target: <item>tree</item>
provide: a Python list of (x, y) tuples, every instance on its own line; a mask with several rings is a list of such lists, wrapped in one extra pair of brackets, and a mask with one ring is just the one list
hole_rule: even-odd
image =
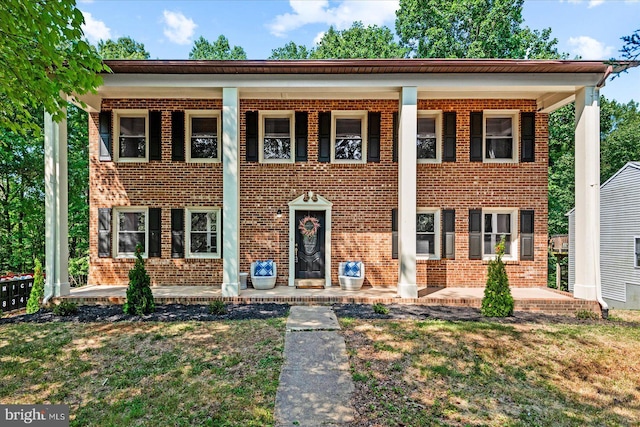
[(489, 261), (487, 280), (483, 298), (481, 304), (481, 311), (484, 316), (491, 317), (503, 317), (512, 316), (514, 309), (514, 300), (510, 291), (506, 269), (502, 258), (505, 248), (505, 240), (503, 236), (500, 243), (496, 244), (496, 258)]
[(374, 25), (370, 25), (366, 27), (359, 21), (353, 23), (351, 27), (341, 31), (337, 31), (332, 27), (325, 33), (316, 47), (309, 56), (314, 59), (326, 59), (331, 58), (336, 59), (359, 58), (404, 58), (408, 52), (408, 49), (401, 46), (394, 40), (393, 33), (386, 27), (381, 27)]
[(149, 59), (150, 55), (145, 49), (144, 44), (136, 41), (129, 37), (121, 37), (114, 41), (110, 39), (105, 41), (101, 40), (98, 44), (98, 52), (103, 59)]
[(98, 73), (104, 69), (96, 50), (83, 40), (81, 25), (84, 21), (83, 15), (75, 6), (75, 0), (43, 1), (3, 0), (0, 4), (0, 106), (0, 126), (16, 131), (36, 127), (33, 117), (34, 113), (40, 115), (42, 108), (53, 115), (54, 119), (61, 120), (64, 116), (59, 108), (67, 104), (62, 94), (83, 94), (92, 90), (102, 82)]
[(638, 60), (640, 56), (640, 28), (630, 35), (622, 37), (622, 40), (626, 43), (621, 50), (623, 59), (634, 61)]
[(602, 96), (601, 101), (601, 182), (606, 181), (629, 161), (640, 161), (640, 111), (638, 103), (631, 101), (626, 104), (621, 104), (613, 100), (609, 101)]
[(400, 0), (400, 6), (396, 13), (396, 30), (402, 43), (410, 49), (413, 56), (428, 58), (557, 58), (564, 56), (557, 52), (557, 39), (550, 39), (551, 29), (539, 31), (523, 27), (522, 8), (524, 0), (461, 0), (446, 2), (438, 0)]
[(30, 293), (26, 308), (26, 312), (29, 314), (34, 314), (40, 310), (40, 305), (44, 297), (44, 279), (42, 267), (40, 260), (36, 258), (35, 263), (33, 279), (34, 281), (32, 289)]
[(311, 53), (306, 46), (302, 45), (297, 45), (293, 42), (289, 42), (284, 46), (279, 48), (273, 49), (271, 54), (268, 59), (308, 59)]
[(136, 247), (136, 261), (134, 267), (129, 273), (129, 284), (126, 293), (126, 301), (123, 307), (123, 311), (128, 314), (135, 315), (143, 315), (151, 313), (155, 310), (155, 305), (150, 287), (150, 278), (146, 270), (142, 256), (142, 245), (138, 244)]
[(246, 53), (242, 47), (238, 46), (231, 47), (228, 40), (224, 35), (220, 35), (215, 42), (211, 43), (201, 36), (195, 42), (189, 55), (189, 59), (227, 60), (240, 60), (247, 59)]

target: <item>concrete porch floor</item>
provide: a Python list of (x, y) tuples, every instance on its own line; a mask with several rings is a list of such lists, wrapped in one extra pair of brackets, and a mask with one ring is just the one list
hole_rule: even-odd
[[(397, 297), (396, 287), (380, 288), (364, 287), (359, 291), (344, 291), (338, 286), (322, 289), (299, 289), (287, 286), (278, 286), (269, 290), (258, 290), (251, 288), (240, 291), (239, 297), (223, 297), (219, 286), (151, 286), (156, 304), (205, 304), (214, 300), (223, 300), (227, 302), (244, 304), (259, 303), (284, 303), (298, 305), (348, 303), (371, 304), (375, 303), (392, 304), (415, 304), (419, 305), (480, 307), (485, 288), (466, 288), (460, 287), (438, 288), (424, 288), (419, 290), (419, 295), (417, 299)], [(546, 288), (510, 288), (516, 304), (514, 310), (572, 315), (581, 310), (589, 310), (600, 314), (600, 308), (597, 302), (574, 299), (571, 294)], [(102, 285), (73, 288), (70, 295), (62, 298), (82, 304), (124, 304), (127, 286), (114, 286)]]

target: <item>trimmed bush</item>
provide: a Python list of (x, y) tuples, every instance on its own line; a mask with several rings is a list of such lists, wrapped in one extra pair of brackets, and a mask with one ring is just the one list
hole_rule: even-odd
[(488, 267), (488, 275), (480, 312), (487, 317), (506, 317), (513, 315), (514, 305), (514, 301), (510, 291), (507, 274), (502, 257), (504, 253), (505, 245), (504, 236), (496, 247), (496, 258), (490, 261)]
[(54, 306), (52, 310), (55, 316), (69, 316), (78, 313), (78, 307), (76, 303), (68, 301), (62, 300), (59, 304)]
[(219, 300), (215, 300), (210, 303), (208, 309), (209, 313), (215, 315), (223, 315), (227, 313), (226, 306), (226, 305), (223, 301)]
[(134, 268), (129, 271), (129, 283), (126, 295), (126, 301), (123, 307), (125, 313), (133, 315), (144, 315), (155, 311), (155, 306), (152, 293), (150, 287), (150, 278), (145, 268), (144, 261), (142, 258), (142, 247), (139, 243), (136, 247), (136, 260)]
[(381, 303), (376, 303), (374, 304), (373, 305), (373, 311), (377, 314), (387, 315), (389, 313), (389, 309), (384, 305)]
[(40, 309), (42, 301), (44, 297), (44, 278), (41, 263), (39, 259), (35, 259), (34, 266), (34, 275), (33, 279), (34, 281), (32, 289), (27, 303), (26, 310), (27, 314), (32, 314), (37, 313)]

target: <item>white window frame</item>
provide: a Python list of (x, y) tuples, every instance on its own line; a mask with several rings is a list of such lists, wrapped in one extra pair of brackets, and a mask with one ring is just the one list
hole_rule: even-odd
[[(368, 111), (362, 110), (347, 110), (343, 111), (331, 111), (331, 163), (348, 164), (367, 164), (367, 149), (368, 141), (367, 137), (368, 123)], [(362, 160), (351, 160), (337, 159), (335, 158), (336, 130), (336, 123), (337, 119), (361, 119), (362, 153)]]
[(423, 159), (417, 158), (417, 163), (441, 163), (442, 153), (442, 110), (419, 110), (417, 113), (417, 118), (435, 118), (436, 149), (436, 155), (435, 159)]
[(485, 222), (485, 214), (511, 214), (511, 254), (506, 254), (502, 257), (504, 261), (518, 261), (519, 248), (518, 244), (519, 240), (518, 215), (519, 212), (517, 208), (486, 208), (482, 209), (481, 228), (481, 238), (483, 258), (485, 260), (490, 260), (495, 259), (496, 254), (485, 254), (484, 249)]
[[(185, 110), (185, 148), (186, 162), (195, 163), (219, 163), (221, 154), (222, 143), (221, 126), (221, 110)], [(218, 139), (218, 144), (217, 157), (213, 158), (191, 158), (192, 118), (216, 118), (217, 127), (216, 131), (216, 135)]]
[(640, 241), (640, 236), (634, 236), (633, 241), (633, 245), (634, 263), (634, 267), (636, 268), (640, 268), (640, 255), (637, 251), (638, 245), (638, 241)]
[[(416, 222), (417, 220), (417, 215), (423, 213), (434, 214), (434, 254), (418, 254), (416, 249), (416, 259), (423, 260), (437, 260), (441, 259), (441, 227), (442, 229), (440, 209), (436, 208), (428, 208), (416, 208)], [(416, 240), (418, 233), (416, 230)]]
[[(114, 161), (125, 163), (127, 162), (132, 163), (143, 163), (149, 161), (149, 111), (142, 109), (116, 109), (114, 112), (114, 118), (115, 122), (113, 139), (113, 151)], [(145, 118), (145, 157), (143, 158), (120, 157), (119, 153), (120, 137), (120, 118), (137, 118), (141, 117)]]
[[(485, 110), (483, 113), (483, 131), (482, 150), (483, 162), (488, 163), (518, 163), (519, 159), (519, 145), (520, 127), (519, 122), (520, 110)], [(486, 157), (486, 141), (487, 137), (486, 132), (486, 123), (488, 118), (510, 118), (512, 121), (512, 159), (495, 159)]]
[(149, 232), (149, 221), (148, 208), (139, 206), (127, 206), (123, 207), (113, 207), (113, 213), (114, 211), (112, 229), (114, 232), (112, 238), (112, 246), (115, 254), (115, 258), (135, 258), (135, 252), (120, 252), (118, 243), (120, 230), (119, 227), (119, 213), (134, 212), (142, 212), (145, 216), (145, 244), (143, 249), (142, 258), (148, 258)]
[[(185, 258), (210, 259), (217, 259), (221, 258), (221, 221), (221, 208), (217, 207), (204, 207), (199, 206), (195, 207), (189, 207), (185, 208), (186, 221), (185, 233), (186, 231), (185, 246)], [(210, 213), (215, 211), (216, 215), (216, 224), (217, 228), (216, 233), (216, 242), (217, 252), (213, 253), (191, 253), (191, 213)]]
[[(258, 132), (259, 130), (259, 163), (295, 163), (295, 111), (291, 110), (263, 110), (265, 111), (259, 111)], [(290, 159), (264, 159), (264, 150), (265, 120), (268, 118), (288, 118), (290, 122), (290, 138), (291, 142), (290, 155)]]

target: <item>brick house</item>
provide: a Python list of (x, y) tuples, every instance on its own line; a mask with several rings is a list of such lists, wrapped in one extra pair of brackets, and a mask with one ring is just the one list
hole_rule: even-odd
[[(487, 260), (494, 256), (494, 244), (505, 235), (507, 269), (512, 287), (543, 287), (547, 280), (548, 113), (574, 100), (577, 104), (576, 159), (584, 150), (588, 159), (576, 166), (578, 192), (588, 194), (579, 211), (591, 219), (590, 181), (599, 159), (588, 157), (598, 147), (598, 89), (611, 69), (602, 62), (570, 61), (459, 60), (198, 61), (105, 61), (112, 70), (96, 93), (80, 97), (89, 113), (90, 195), (90, 284), (126, 284), (136, 242), (143, 244), (153, 285), (222, 285), (224, 295), (239, 295), (238, 272), (248, 272), (251, 261), (273, 258), (278, 267), (278, 285), (294, 286), (298, 279), (316, 279), (325, 286), (337, 285), (338, 262), (358, 259), (366, 264), (366, 283), (372, 286), (397, 286), (400, 295), (410, 297), (422, 286), (484, 286)], [(312, 218), (320, 224), (312, 245), (306, 246), (298, 227)], [(66, 137), (55, 123), (48, 134), (54, 143)], [(583, 297), (590, 299), (592, 283)]]

